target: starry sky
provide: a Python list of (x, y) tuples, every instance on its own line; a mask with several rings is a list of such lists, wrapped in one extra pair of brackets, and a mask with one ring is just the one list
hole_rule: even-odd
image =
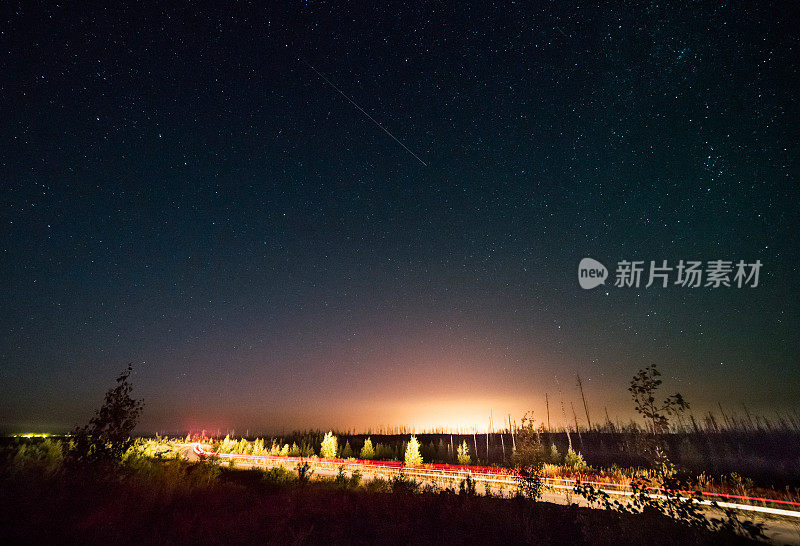
[[(627, 419), (633, 414), (626, 386), (638, 368), (656, 362), (664, 374), (665, 389), (682, 391), (697, 415), (718, 405), (772, 415), (800, 404), (798, 113), (798, 8), (760, 2), (618, 3), (607, 5), (514, 2), (476, 8), (460, 3), (254, 3), (208, 4), (182, 1), (95, 8), (43, 2), (6, 2), (0, 9), (0, 168), (0, 430), (64, 430), (87, 420), (118, 373), (133, 361), (135, 393), (147, 403), (140, 430), (288, 430), (301, 427), (360, 429), (385, 425), (472, 427), (531, 409), (543, 420), (547, 392), (555, 425), (579, 407), (574, 373), (581, 373), (591, 413)], [(620, 260), (762, 261), (758, 287), (614, 287), (614, 267)], [(577, 262), (592, 256), (609, 267), (609, 283), (589, 291), (578, 286)]]

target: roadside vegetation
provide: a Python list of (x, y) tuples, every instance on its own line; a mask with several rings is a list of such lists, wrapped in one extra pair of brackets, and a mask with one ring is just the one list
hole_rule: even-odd
[[(682, 418), (689, 405), (678, 395), (659, 398), (660, 381), (655, 367), (640, 371), (630, 384), (636, 408), (651, 425), (638, 431), (637, 446), (647, 456), (645, 465), (627, 468), (592, 468), (568, 431), (566, 449), (529, 414), (508, 433), (509, 453), (491, 464), (497, 472), (518, 475), (517, 498), (495, 498), (488, 487), (480, 493), (472, 476), (448, 485), (416, 481), (412, 472), (365, 480), (359, 471), (346, 470), (343, 463), (354, 458), (403, 461), (406, 469), (441, 461), (459, 466), (488, 463), (492, 445), (486, 436), (487, 451), (480, 453), (476, 435), (450, 438), (443, 450), (423, 434), (400, 438), (312, 432), (297, 433), (285, 438), (225, 438), (218, 440), (189, 435), (183, 438), (132, 438), (132, 433), (144, 404), (132, 397), (129, 367), (107, 393), (103, 405), (86, 426), (77, 428), (68, 437), (14, 438), (0, 447), (0, 522), (12, 542), (41, 542), (69, 535), (80, 543), (189, 542), (271, 542), (312, 543), (331, 541), (404, 543), (440, 540), (535, 543), (616, 544), (744, 543), (761, 535), (761, 528), (730, 513), (714, 520), (683, 497), (702, 483), (670, 459), (672, 420)], [(287, 457), (287, 464), (270, 468), (238, 469), (235, 462), (212, 457), (193, 462), (186, 459), (188, 443), (202, 441), (213, 452)], [(608, 510), (598, 510), (538, 502), (547, 486), (546, 478), (572, 477), (579, 480), (570, 494)], [(593, 479), (634, 486), (633, 502), (624, 504), (587, 484)], [(314, 474), (313, 459), (339, 466), (333, 476)], [(753, 483), (735, 475), (727, 478), (740, 491), (753, 492)], [(652, 499), (648, 487), (659, 487), (663, 498)], [(798, 495), (787, 488), (786, 496)]]

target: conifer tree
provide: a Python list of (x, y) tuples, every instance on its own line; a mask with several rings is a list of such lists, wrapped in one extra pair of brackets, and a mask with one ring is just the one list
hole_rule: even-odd
[(423, 461), (420, 451), (420, 444), (415, 435), (412, 435), (410, 440), (407, 445), (405, 453), (405, 465), (408, 467), (416, 467), (421, 465)]

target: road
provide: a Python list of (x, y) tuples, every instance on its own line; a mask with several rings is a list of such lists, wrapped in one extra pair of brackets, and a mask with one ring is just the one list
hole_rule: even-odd
[[(309, 463), (318, 477), (335, 477), (342, 465), (347, 476), (356, 470), (360, 471), (363, 480), (388, 479), (401, 473), (400, 463), (388, 463), (373, 461), (334, 460), (329, 462), (315, 458), (276, 457), (212, 453), (199, 443), (185, 444), (182, 453), (187, 459), (197, 461), (203, 456), (214, 455), (223, 460), (233, 460), (236, 468), (266, 468), (279, 466), (292, 470), (301, 460)], [(742, 504), (718, 501), (719, 506), (733, 509), (741, 513), (743, 518), (765, 524), (765, 534), (773, 544), (800, 545), (800, 507), (792, 505), (780, 509), (770, 505)], [(468, 473), (475, 480), (478, 493), (490, 491), (493, 496), (512, 497), (517, 493), (517, 481), (512, 477), (483, 472), (465, 472), (463, 468), (456, 470), (426, 469), (402, 469), (403, 475), (424, 484), (432, 484), (442, 487), (458, 487)], [(586, 500), (573, 492), (573, 486), (565, 482), (559, 483), (547, 483), (541, 501), (564, 505), (575, 504), (581, 506), (590, 506)], [(623, 498), (630, 497), (630, 492), (615, 488), (605, 488), (598, 484), (603, 491)], [(722, 514), (719, 509), (707, 505), (708, 510), (716, 515)], [(659, 494), (655, 493), (649, 496), (657, 498)]]

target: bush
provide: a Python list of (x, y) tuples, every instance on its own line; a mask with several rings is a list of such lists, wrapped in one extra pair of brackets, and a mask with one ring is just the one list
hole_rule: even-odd
[(45, 438), (42, 442), (23, 443), (19, 445), (11, 460), (10, 471), (14, 474), (18, 474), (30, 472), (40, 472), (46, 475), (50, 475), (55, 473), (61, 469), (63, 461), (63, 447), (60, 441)]
[(348, 476), (345, 470), (344, 465), (340, 465), (337, 470), (337, 474), (334, 479), (334, 483), (338, 486), (344, 489), (355, 489), (361, 484), (362, 474), (358, 469), (351, 472), (350, 476)]
[(459, 495), (466, 496), (476, 496), (476, 483), (474, 479), (469, 475), (463, 480), (462, 480), (459, 486)]
[(295, 476), (283, 467), (279, 466), (264, 471), (263, 481), (269, 486), (280, 487), (294, 482), (298, 480)]
[(368, 493), (388, 493), (392, 491), (391, 485), (389, 481), (384, 478), (377, 477), (364, 483), (364, 488)]
[(298, 476), (298, 482), (303, 485), (309, 482), (314, 470), (310, 466), (308, 462), (297, 463), (296, 469)]
[(588, 466), (580, 453), (581, 452), (576, 452), (570, 447), (568, 450), (564, 460), (564, 465), (572, 470), (579, 472), (587, 470)]
[(406, 477), (402, 472), (399, 475), (393, 476), (390, 480), (391, 493), (417, 493), (420, 487), (420, 483), (412, 478)]

